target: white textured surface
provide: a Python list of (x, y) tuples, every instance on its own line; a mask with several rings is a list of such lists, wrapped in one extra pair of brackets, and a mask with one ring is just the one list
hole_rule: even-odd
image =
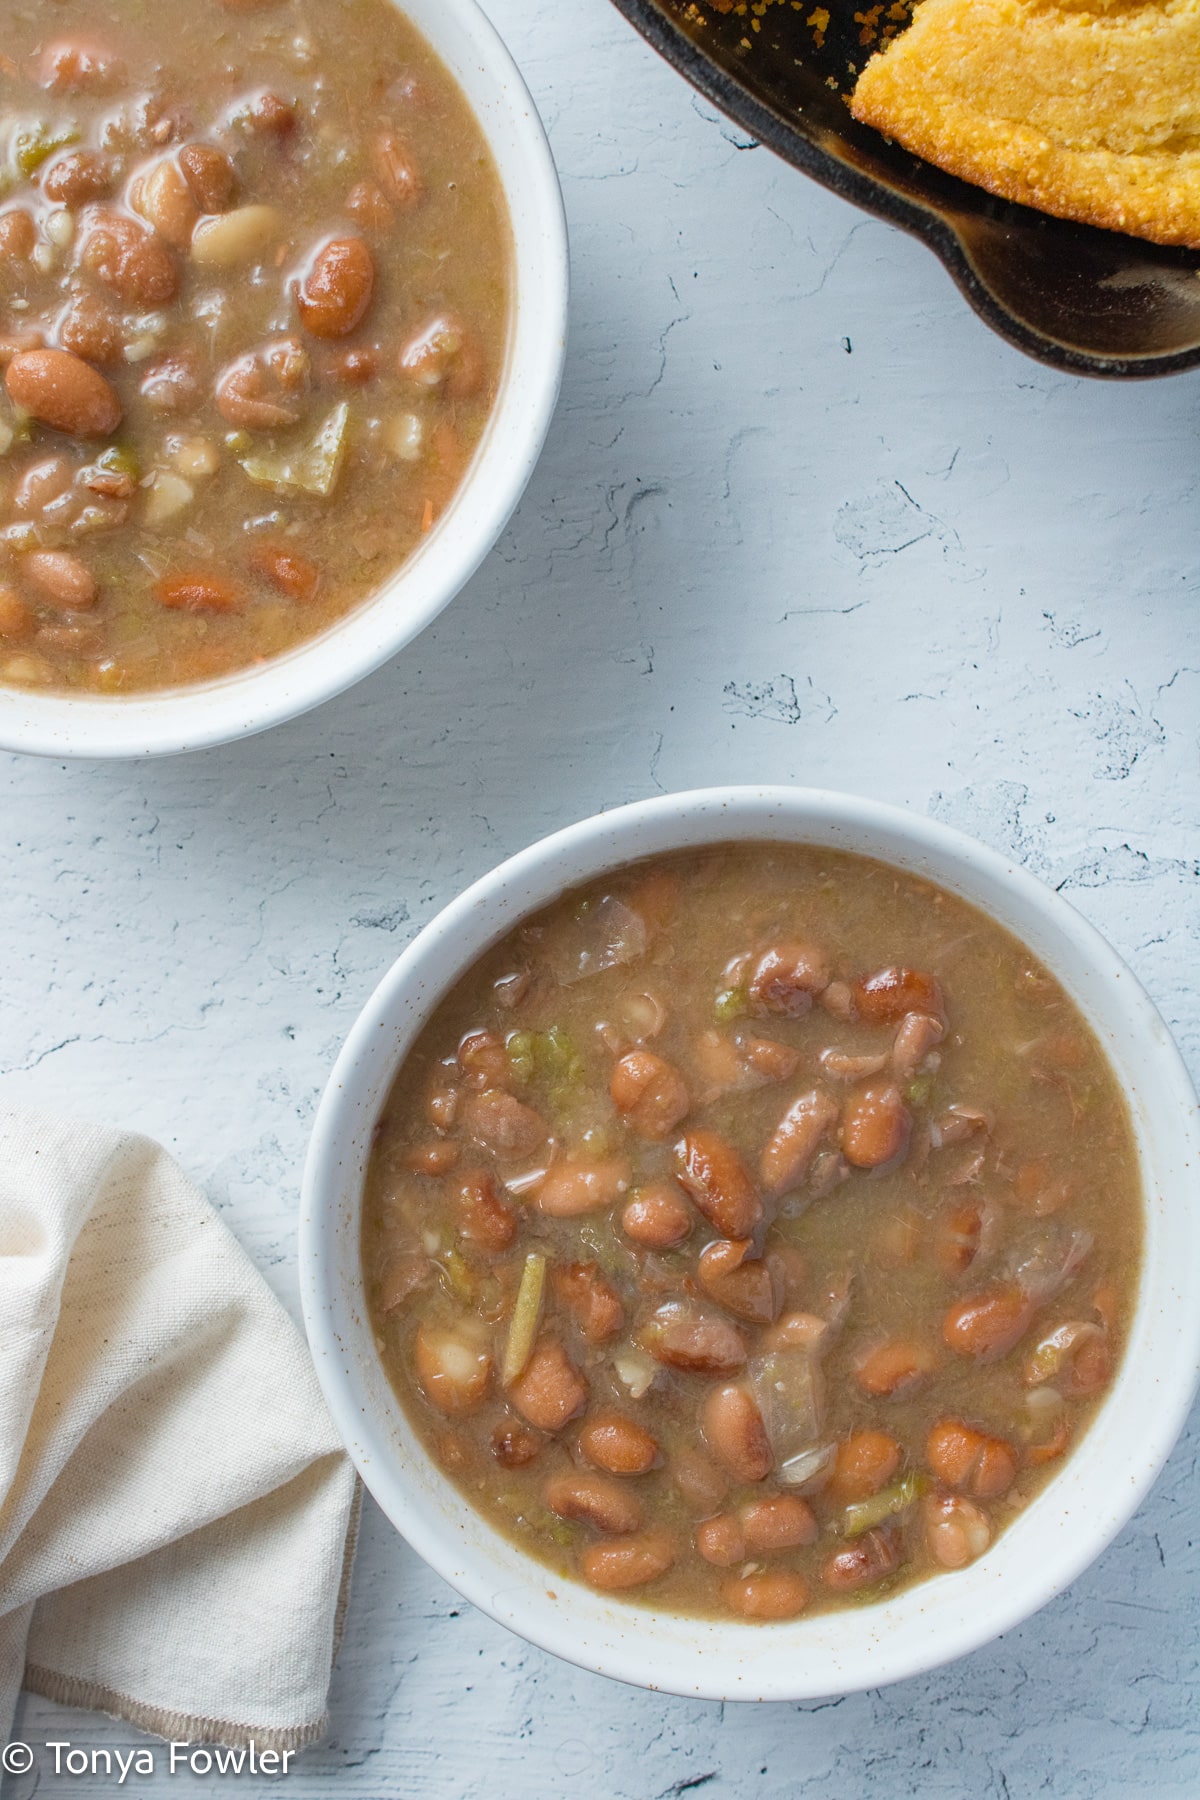
[[(715, 119), (600, 0), (491, 2), (550, 125), (574, 233), (574, 325), (563, 403), (538, 475), (499, 551), (445, 617), (397, 663), (325, 710), (238, 749), (137, 767), (5, 763), (0, 1052), (6, 1096), (143, 1128), (175, 1150), (294, 1309), (296, 1191), (313, 1104), (345, 1026), (410, 931), (475, 874), (548, 828), (658, 789), (742, 779), (837, 784), (935, 813), (1010, 851), (1067, 892), (1133, 962), (1200, 1073), (1200, 648), (1197, 479), (1200, 379), (1107, 387), (1043, 371), (988, 335), (923, 248), (825, 194)], [(328, 1744), (301, 1760), (285, 1786), (303, 1800), (475, 1800), (640, 1800), (702, 1790), (707, 1800), (893, 1797), (1089, 1800), (1200, 1794), (1194, 1437), (1180, 1448), (1147, 1507), (1100, 1564), (1036, 1620), (966, 1663), (887, 1691), (817, 1706), (723, 1709), (626, 1691), (548, 1660), (463, 1607), (369, 1511)], [(23, 1736), (127, 1746), (128, 1729), (27, 1700)], [(42, 1768), (39, 1794), (99, 1796), (116, 1785)], [(126, 1788), (166, 1797), (177, 1785), (161, 1771)], [(30, 1777), (9, 1781), (4, 1800), (29, 1800)], [(231, 1785), (176, 1777), (201, 1797)]]

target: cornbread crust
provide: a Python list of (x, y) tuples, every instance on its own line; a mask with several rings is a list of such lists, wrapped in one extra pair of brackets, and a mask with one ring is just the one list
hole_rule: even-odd
[(921, 0), (911, 27), (866, 64), (851, 101), (852, 114), (932, 163), (997, 195), (1063, 217), (1143, 237), (1162, 244), (1200, 249), (1200, 0), (934, 0)]

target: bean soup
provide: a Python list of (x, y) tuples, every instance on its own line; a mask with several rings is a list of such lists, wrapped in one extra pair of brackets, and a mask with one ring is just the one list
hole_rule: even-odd
[(394, 574), (438, 520), (463, 480), (495, 398), (509, 334), (512, 241), (504, 194), (479, 125), (446, 68), (389, 0), (4, 0), (0, 63), (0, 683), (114, 694), (204, 681), (262, 661), (322, 632)]
[(1119, 1361), (1134, 1305), (1142, 1232), (1141, 1182), (1126, 1104), (1099, 1045), (1061, 986), (1011, 935), (964, 901), (889, 866), (820, 848), (724, 846), (634, 866), (568, 895), (512, 932), (444, 997), (402, 1066), (379, 1123), (367, 1183), (362, 1253), (379, 1354), (405, 1410), (433, 1457), (491, 1523), (559, 1574), (672, 1611), (766, 1622), (859, 1601), (974, 1561), (1044, 1485), (1086, 1429)]

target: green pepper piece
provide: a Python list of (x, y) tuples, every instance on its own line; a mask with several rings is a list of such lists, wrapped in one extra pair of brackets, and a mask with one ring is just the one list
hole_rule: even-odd
[(868, 1499), (847, 1506), (843, 1518), (843, 1532), (846, 1537), (855, 1537), (882, 1524), (888, 1518), (905, 1510), (915, 1502), (928, 1486), (927, 1478), (914, 1471)]
[(55, 129), (40, 121), (17, 129), (13, 138), (13, 159), (18, 170), (26, 179), (30, 178), (53, 153), (80, 141), (80, 131), (70, 127)]
[(720, 1022), (730, 1022), (745, 1015), (748, 1009), (748, 991), (740, 986), (718, 992), (714, 1004), (714, 1015)]
[(546, 1256), (539, 1252), (530, 1252), (527, 1256), (512, 1316), (501, 1373), (502, 1386), (510, 1386), (523, 1372), (532, 1353), (541, 1317), (546, 1270)]

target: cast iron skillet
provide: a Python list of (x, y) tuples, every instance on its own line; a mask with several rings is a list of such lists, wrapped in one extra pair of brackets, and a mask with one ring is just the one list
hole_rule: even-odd
[[(1157, 247), (1126, 235), (1079, 226), (1000, 199), (947, 175), (853, 120), (843, 97), (867, 57), (848, 0), (806, 0), (801, 7), (767, 4), (754, 27), (752, 6), (721, 14), (706, 0), (614, 0), (622, 12), (691, 83), (752, 135), (831, 190), (921, 237), (938, 255), (971, 304), (992, 328), (1029, 355), (1073, 373), (1110, 377), (1156, 376), (1200, 365), (1200, 254)], [(806, 21), (820, 2), (830, 14), (823, 47)]]

